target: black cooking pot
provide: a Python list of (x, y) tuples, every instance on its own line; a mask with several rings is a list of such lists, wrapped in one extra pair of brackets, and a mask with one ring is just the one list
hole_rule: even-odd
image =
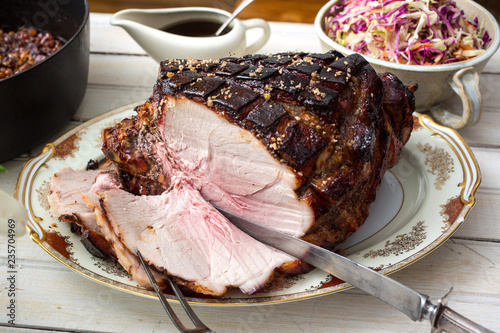
[(74, 114), (82, 101), (87, 86), (89, 62), (89, 9), (87, 0), (0, 0), (0, 27), (6, 30), (16, 30), (21, 26), (33, 27), (44, 32), (49, 32), (55, 37), (59, 37), (66, 41), (65, 45), (50, 57), (24, 71), (0, 81), (0, 163), (13, 158), (45, 142), (65, 126)]

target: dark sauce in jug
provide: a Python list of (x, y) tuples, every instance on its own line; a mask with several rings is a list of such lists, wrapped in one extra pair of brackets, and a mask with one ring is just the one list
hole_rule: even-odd
[[(209, 37), (214, 36), (216, 31), (218, 30), (222, 23), (218, 22), (208, 21), (189, 21), (167, 26), (159, 30), (161, 30), (170, 33), (184, 36), (193, 37)], [(232, 30), (228, 27), (219, 35), (222, 35)]]

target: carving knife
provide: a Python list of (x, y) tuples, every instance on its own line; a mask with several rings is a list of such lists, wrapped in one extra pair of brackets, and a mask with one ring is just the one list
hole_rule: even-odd
[(446, 305), (451, 291), (434, 305), (427, 295), (419, 293), (388, 277), (347, 258), (335, 253), (299, 239), (249, 221), (215, 207), (237, 227), (257, 240), (302, 260), (333, 275), (374, 296), (402, 312), (414, 321), (420, 321), (429, 320), (431, 324), (431, 333), (446, 331), (450, 333), (473, 332), (493, 332), (481, 326), (452, 310)]

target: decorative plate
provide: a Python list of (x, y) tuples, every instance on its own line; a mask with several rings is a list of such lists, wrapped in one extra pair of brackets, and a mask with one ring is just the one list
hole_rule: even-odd
[[(387, 173), (365, 224), (342, 245), (341, 251), (351, 259), (386, 274), (403, 268), (428, 254), (449, 238), (463, 222), (475, 202), (474, 195), (480, 183), (480, 173), (478, 165), (470, 149), (456, 131), (436, 124), (428, 116), (420, 115), (415, 118), (414, 130), (398, 164)], [(100, 149), (100, 131), (133, 114), (133, 104), (111, 111), (87, 122), (70, 131), (52, 143), (47, 144), (40, 155), (28, 161), (21, 172), (17, 186), (16, 196), (29, 211), (29, 229), (31, 238), (48, 253), (63, 264), (82, 275), (107, 286), (142, 296), (156, 298), (155, 294), (138, 285), (118, 264), (92, 256), (84, 247), (78, 234), (72, 233), (68, 224), (52, 217), (49, 212), (47, 197), (52, 175), (66, 166), (83, 170), (90, 159), (98, 160), (104, 157)], [(293, 301), (341, 291), (351, 286), (317, 269), (292, 281), (280, 290), (247, 296), (235, 289), (222, 298), (199, 296), (188, 297), (189, 301), (196, 304), (217, 305), (246, 305)], [(168, 300), (174, 298), (170, 295), (166, 295)]]

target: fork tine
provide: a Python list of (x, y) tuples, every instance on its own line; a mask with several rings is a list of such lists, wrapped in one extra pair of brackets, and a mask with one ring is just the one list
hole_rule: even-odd
[(196, 327), (205, 328), (203, 329), (209, 330), (209, 328), (201, 322), (201, 321), (197, 316), (188, 303), (177, 284), (167, 275), (167, 278), (174, 292), (183, 308), (188, 315), (191, 320)]
[(195, 326), (195, 328), (193, 329), (186, 328), (179, 319), (167, 301), (162, 291), (159, 287), (147, 264), (145, 262), (139, 250), (136, 251), (136, 252), (156, 293), (158, 297), (169, 317), (179, 331), (183, 333), (216, 333), (211, 330), (205, 325), (201, 321), (194, 312), (186, 300), (177, 284), (167, 275), (167, 278), (174, 292), (183, 308)]

